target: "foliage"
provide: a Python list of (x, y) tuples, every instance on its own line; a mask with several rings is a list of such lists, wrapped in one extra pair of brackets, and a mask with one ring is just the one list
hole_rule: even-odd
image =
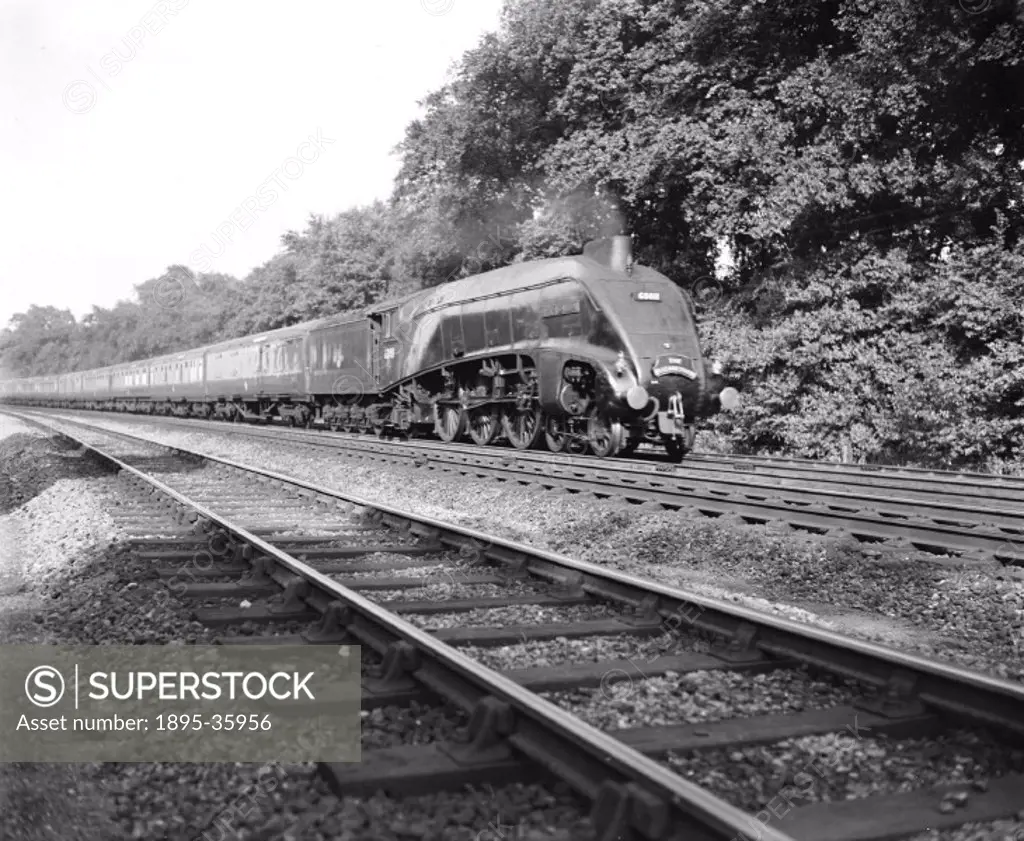
[(1024, 286), (1024, 248), (988, 244), (969, 249), (952, 249), (947, 256), (918, 265), (910, 261), (906, 250), (882, 254), (861, 245), (830, 255), (828, 260), (800, 264), (705, 314), (706, 343), (748, 387), (743, 406), (733, 416), (719, 416), (715, 425), (743, 451), (787, 452), (809, 457), (848, 458), (867, 461), (969, 466), (991, 458), (1009, 459), (1020, 453), (1024, 438)]
[(86, 369), (147, 358), (288, 325), (341, 311), (366, 307), (389, 295), (409, 290), (393, 278), (395, 230), (390, 209), (381, 202), (371, 206), (346, 211), (331, 219), (311, 216), (304, 232), (289, 232), (282, 237), (283, 251), (250, 273), (244, 282), (222, 274), (195, 274), (184, 266), (170, 266), (163, 274), (135, 286), (135, 301), (121, 301), (109, 309), (97, 307), (77, 323), (70, 311), (36, 307), (14, 317), (9, 327), (0, 334), (0, 353), (7, 371), (22, 376)]
[[(699, 297), (709, 350), (723, 357), (746, 398), (740, 412), (715, 420), (717, 431), (739, 449), (963, 465), (1020, 457), (1022, 405), (1020, 374), (1024, 209), (1024, 18), (1011, 0), (755, 0), (506, 0), (501, 28), (464, 55), (442, 87), (427, 96), (398, 149), (402, 160), (390, 202), (310, 219), (305, 230), (284, 235), (282, 251), (243, 279), (195, 277), (180, 308), (153, 307), (147, 297), (163, 279), (139, 285), (140, 301), (97, 310), (80, 324), (53, 308), (33, 308), (0, 337), (0, 350), (9, 369), (31, 373), (131, 359), (349, 309), (519, 260), (578, 252), (585, 240), (625, 230), (635, 234), (638, 260), (660, 269), (682, 285), (722, 294)], [(735, 261), (728, 275), (711, 282), (716, 256), (725, 245)]]
[(0, 349), (4, 362), (4, 368), (20, 375), (66, 370), (74, 358), (74, 341), (77, 325), (70, 310), (59, 310), (54, 307), (41, 307), (32, 305), (26, 313), (16, 314), (11, 320), (11, 326), (0, 335)]
[(285, 326), (339, 312), (365, 308), (391, 293), (393, 254), (391, 216), (385, 205), (378, 203), (368, 207), (348, 210), (330, 219), (311, 215), (304, 232), (288, 232), (282, 239), (285, 250), (251, 273), (243, 285), (243, 297), (228, 325), (228, 334), (241, 335)]

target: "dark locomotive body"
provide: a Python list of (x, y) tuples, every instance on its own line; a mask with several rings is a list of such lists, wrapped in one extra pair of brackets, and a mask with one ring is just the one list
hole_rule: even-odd
[(601, 457), (632, 451), (643, 440), (662, 444), (677, 459), (692, 446), (696, 421), (735, 402), (735, 390), (725, 388), (718, 368), (702, 358), (691, 301), (666, 276), (631, 263), (625, 236), (590, 245), (583, 255), (518, 264), (422, 291), (358, 315), (335, 316), (168, 356), (84, 372), (4, 383), (5, 401), (239, 420), (279, 418), (289, 423), (390, 434), (434, 432), (448, 442), (467, 435), (479, 444), (488, 444), (502, 437), (520, 449), (544, 444), (553, 451), (589, 448)]

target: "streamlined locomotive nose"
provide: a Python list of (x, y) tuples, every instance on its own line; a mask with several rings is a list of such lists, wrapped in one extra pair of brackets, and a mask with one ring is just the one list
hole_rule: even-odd
[(627, 389), (623, 395), (626, 403), (637, 419), (650, 424), (650, 431), (664, 438), (683, 439), (692, 438), (696, 420), (721, 411), (731, 411), (739, 404), (739, 393), (734, 387), (724, 387), (724, 367), (720, 362), (676, 354), (663, 354), (651, 360), (646, 371), (641, 367), (636, 383)]

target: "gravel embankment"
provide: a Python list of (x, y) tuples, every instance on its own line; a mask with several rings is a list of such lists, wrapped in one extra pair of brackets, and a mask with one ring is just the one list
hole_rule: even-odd
[(1006, 820), (984, 823), (969, 823), (955, 829), (941, 831), (933, 830), (908, 838), (907, 841), (1022, 841), (1024, 837), (1024, 816), (1017, 820)]
[[(812, 622), (931, 656), (944, 657), (1009, 679), (1022, 679), (1021, 647), (1024, 594), (1020, 581), (993, 577), (991, 571), (953, 570), (922, 563), (917, 555), (893, 553), (866, 558), (857, 547), (724, 522), (692, 520), (679, 513), (640, 510), (629, 505), (394, 466), (365, 465), (299, 447), (229, 439), (210, 434), (158, 431), (136, 425), (140, 433), (246, 463), (259, 464), (400, 508), (440, 518), (778, 614), (797, 621)], [(769, 760), (748, 758), (749, 750), (725, 757), (711, 753), (669, 759), (696, 780), (716, 770), (728, 777), (747, 778), (747, 789), (712, 788), (723, 796), (756, 811), (778, 794), (779, 788), (758, 764), (789, 768), (791, 777), (799, 772), (788, 757), (815, 750), (842, 759), (841, 737), (832, 741), (800, 740), (753, 751)], [(691, 645), (667, 646), (663, 640), (603, 640), (530, 643), (498, 649), (466, 649), (494, 668), (520, 668), (556, 662), (575, 662), (589, 650), (649, 656), (701, 649)], [(664, 706), (666, 679), (614, 684), (611, 690), (654, 699), (644, 705), (628, 699), (615, 725), (644, 724)], [(859, 769), (832, 759), (824, 768), (823, 792), (846, 791), (845, 797), (860, 796), (848, 781), (875, 774), (873, 763), (888, 767), (878, 743), (864, 749)], [(922, 835), (919, 841), (1023, 841), (1024, 818), (970, 826), (956, 830)], [(979, 750), (977, 774), (998, 774), (1017, 765), (1005, 754), (985, 765), (985, 750)], [(913, 768), (928, 764), (925, 744), (902, 744)], [(758, 698), (738, 703), (736, 713), (756, 714), (767, 711)], [(920, 780), (961, 780), (943, 765), (937, 772)], [(709, 707), (700, 701), (689, 711), (698, 716)], [(800, 692), (802, 702), (823, 703), (820, 698)], [(431, 574), (427, 568), (401, 574)], [(432, 592), (445, 592), (444, 585), (433, 585)]]
[(582, 689), (544, 694), (547, 698), (586, 722), (603, 730), (702, 722), (711, 722), (762, 715), (779, 715), (854, 703), (855, 689), (812, 678), (802, 671), (778, 670), (757, 675), (720, 671), (695, 672), (682, 675), (670, 673), (662, 677), (645, 678), (641, 673), (634, 679), (592, 689)]
[(563, 494), (393, 465), (365, 464), (327, 451), (216, 434), (158, 428), (134, 421), (92, 417), (88, 421), (246, 463), (264, 466), (380, 502), (496, 534), (715, 597), (728, 599), (799, 621), (815, 623), (903, 649), (950, 660), (1015, 681), (1024, 681), (1024, 581), (994, 576), (991, 570), (952, 569), (922, 562), (919, 554), (892, 552), (877, 558), (865, 557), (856, 546), (726, 522), (690, 518), (683, 513), (642, 509), (620, 502)]
[(613, 618), (621, 614), (616, 608), (601, 604), (589, 604), (563, 608), (532, 606), (520, 606), (509, 608), (480, 609), (455, 613), (421, 615), (413, 614), (404, 617), (411, 623), (423, 628), (492, 627), (506, 627), (520, 625), (549, 624), (567, 624)]
[[(1012, 748), (983, 733), (959, 730), (928, 739), (886, 740), (872, 738), (868, 732), (856, 732), (855, 724), (849, 732), (789, 740), (769, 746), (669, 757), (670, 765), (680, 774), (739, 807), (755, 813), (777, 795), (797, 805), (813, 802), (855, 799), (881, 793), (904, 792), (946, 783), (962, 783), (967, 793), (984, 790), (986, 779), (1024, 771), (1024, 751)], [(785, 832), (784, 820), (776, 827)]]
[(528, 581), (518, 581), (507, 584), (479, 584), (467, 585), (452, 583), (443, 577), (427, 586), (400, 590), (373, 590), (365, 594), (377, 601), (395, 600), (406, 601), (442, 601), (472, 599), (505, 599), (513, 597), (535, 596), (545, 592), (542, 588)]
[[(491, 668), (499, 670), (512, 670), (614, 660), (630, 660), (636, 669), (642, 670), (644, 664), (659, 657), (707, 651), (707, 641), (690, 636), (635, 637), (627, 635), (578, 639), (557, 638), (552, 640), (532, 641), (500, 647), (459, 646), (461, 652)], [(637, 676), (642, 677), (642, 673), (637, 671)]]
[[(416, 556), (404, 556), (392, 553), (376, 553), (358, 558), (360, 565), (372, 563), (380, 568), (356, 572), (331, 574), (338, 578), (366, 579), (370, 580), (382, 578), (418, 578), (437, 579), (427, 586), (449, 586), (468, 575), (499, 574), (502, 569), (496, 566), (473, 565), (458, 557), (447, 556), (442, 558), (440, 563), (425, 563), (415, 566)], [(317, 558), (312, 558), (307, 561), (312, 565), (318, 562)], [(295, 557), (300, 558), (302, 553), (296, 552)]]
[[(498, 824), (523, 839), (591, 837), (584, 805), (568, 792), (533, 785), (396, 800), (383, 796), (337, 799), (314, 774), (314, 765), (123, 763), (64, 765), (23, 763), (0, 766), (0, 837), (14, 841), (112, 841), (143, 838), (195, 841), (204, 837), (295, 841), (302, 839), (481, 839)], [(0, 538), (0, 644), (208, 644), (223, 633), (263, 631), (250, 623), (213, 632), (190, 619), (191, 606), (177, 601), (152, 575), (152, 563), (133, 561), (117, 527), (105, 512), (123, 491), (116, 479), (73, 451), (63, 450), (32, 428), (0, 415)], [(415, 707), (408, 710), (385, 709), (364, 714), (362, 748), (419, 743), (448, 736), (466, 717), (443, 708)], [(364, 661), (380, 662), (376, 655), (364, 654)]]
[[(784, 832), (786, 811), (815, 801), (850, 799), (903, 792), (938, 784), (963, 783), (963, 789), (944, 799), (936, 795), (936, 810), (955, 811), (975, 792), (986, 791), (989, 779), (1024, 770), (1024, 751), (1007, 747), (984, 732), (956, 731), (937, 739), (895, 740), (871, 737), (852, 714), (846, 732), (784, 741), (772, 745), (735, 750), (668, 754), (666, 763), (683, 776)], [(599, 688), (543, 693), (548, 700), (603, 731), (787, 714), (853, 705), (863, 691), (855, 682), (837, 683), (798, 669), (755, 675), (715, 671), (649, 676), (645, 670), (646, 660), (669, 653), (655, 641), (622, 637), (586, 640), (558, 640), (488, 649), (464, 647), (463, 652), (499, 670), (576, 663), (608, 658), (626, 659), (625, 668), (611, 669)], [(1024, 840), (1024, 821), (1001, 821), (941, 834), (943, 838), (1012, 841)], [(532, 608), (508, 608), (503, 625), (532, 622)], [(705, 641), (693, 638), (691, 651)], [(438, 598), (445, 598), (443, 588), (437, 588)]]

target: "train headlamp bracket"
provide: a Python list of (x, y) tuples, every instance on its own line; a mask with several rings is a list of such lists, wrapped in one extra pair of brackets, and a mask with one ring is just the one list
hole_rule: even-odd
[(659, 432), (664, 435), (683, 435), (686, 429), (685, 413), (681, 395), (677, 392), (669, 398), (667, 411), (659, 411), (657, 415)]

